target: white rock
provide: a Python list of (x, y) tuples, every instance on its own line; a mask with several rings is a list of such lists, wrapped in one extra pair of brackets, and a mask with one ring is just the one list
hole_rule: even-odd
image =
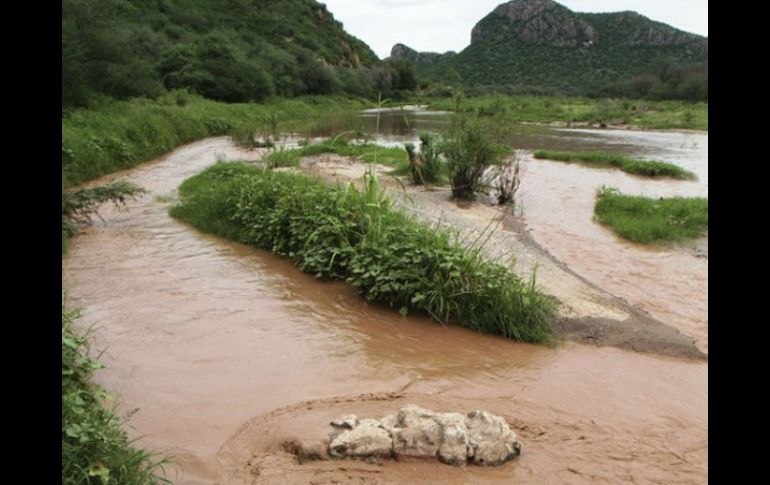
[(438, 451), (439, 459), (445, 463), (456, 465), (465, 465), (468, 454), (468, 434), (465, 416), (459, 413), (437, 413), (435, 419), (442, 428), (442, 441)]
[(391, 455), (393, 448), (393, 441), (389, 432), (382, 427), (380, 421), (373, 419), (364, 419), (359, 422), (357, 426), (351, 430), (345, 431), (334, 437), (329, 446), (330, 455), (337, 457), (370, 457), (374, 456), (387, 457)]
[(400, 410), (397, 416), (397, 424), (393, 432), (393, 443), (395, 455), (409, 456), (436, 457), (442, 441), (442, 427), (435, 419), (436, 413), (415, 405), (408, 405)]
[(491, 414), (485, 411), (475, 411), (468, 414), (466, 421), (469, 445), (468, 457), (473, 459), (476, 464), (484, 466), (497, 466), (519, 455), (521, 448), (516, 436), (503, 418)]

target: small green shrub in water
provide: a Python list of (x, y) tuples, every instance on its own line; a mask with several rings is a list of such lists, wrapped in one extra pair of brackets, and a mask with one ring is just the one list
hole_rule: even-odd
[(650, 198), (639, 196), (622, 195), (614, 188), (602, 187), (598, 192), (595, 211), (596, 218), (600, 223), (609, 227), (621, 237), (637, 243), (651, 243), (665, 241), (674, 241), (701, 236), (708, 227), (708, 199), (676, 197), (672, 198)]
[(105, 393), (101, 388), (90, 383), (92, 373), (102, 366), (89, 356), (88, 332), (77, 332), (73, 327), (78, 312), (67, 311), (62, 307), (62, 485), (110, 485), (114, 484), (153, 485), (170, 482), (160, 475), (167, 460), (159, 459), (157, 455), (134, 447), (121, 427), (124, 420), (117, 415), (114, 409), (105, 408), (102, 403)]
[(552, 338), (551, 324), (554, 314), (554, 302), (536, 290), (534, 277), (526, 283), (505, 266), (485, 260), (477, 247), (466, 248), (454, 242), (447, 231), (421, 224), (402, 212), (393, 209), (391, 200), (384, 196), (375, 177), (370, 174), (365, 180), (365, 190), (359, 191), (351, 184), (346, 187), (333, 186), (318, 180), (294, 174), (276, 172), (236, 163), (220, 163), (185, 181), (179, 188), (181, 203), (172, 209), (171, 214), (201, 229), (291, 258), (300, 269), (322, 278), (345, 280), (369, 300), (384, 303), (403, 312), (424, 312), (441, 322), (452, 322), (483, 332), (529, 342), (550, 342)]
[(453, 195), (458, 198), (467, 199), (473, 199), (476, 193), (484, 188), (484, 175), (488, 168), (501, 164), (506, 155), (510, 154), (511, 148), (497, 142), (490, 123), (482, 123), (479, 119), (466, 118), (459, 120), (453, 128), (451, 135), (444, 144), (442, 151), (446, 158)]
[(664, 162), (648, 160), (635, 159), (619, 155), (601, 152), (577, 152), (539, 150), (534, 153), (534, 158), (570, 162), (581, 162), (587, 164), (616, 167), (627, 173), (651, 177), (667, 177), (679, 179), (696, 179), (695, 174), (676, 165)]

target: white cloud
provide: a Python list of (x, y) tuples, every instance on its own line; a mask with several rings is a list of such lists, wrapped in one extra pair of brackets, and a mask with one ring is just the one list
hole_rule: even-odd
[[(366, 42), (381, 59), (389, 56), (391, 47), (400, 42), (420, 51), (431, 51), (444, 52), (449, 50), (460, 51), (470, 43), (470, 32), (474, 25), (503, 1), (499, 0), (323, 0), (336, 19), (343, 23), (347, 31)], [(708, 36), (708, 0), (556, 0), (576, 12), (605, 12), (633, 10), (654, 20), (669, 24), (679, 29)]]

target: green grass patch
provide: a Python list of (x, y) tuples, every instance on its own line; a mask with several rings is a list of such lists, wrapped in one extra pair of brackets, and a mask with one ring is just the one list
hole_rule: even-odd
[(553, 342), (551, 323), (555, 314), (553, 301), (535, 289), (534, 276), (526, 282), (505, 266), (482, 258), (479, 246), (467, 248), (458, 244), (448, 231), (423, 224), (393, 207), (393, 202), (384, 195), (375, 177), (368, 175), (362, 192), (352, 185), (335, 186), (316, 179), (294, 174), (277, 172), (240, 163), (220, 163), (183, 182), (179, 189), (181, 203), (171, 209), (171, 215), (206, 231), (290, 258), (301, 270), (325, 279), (344, 280), (356, 288), (368, 300), (386, 304), (403, 312), (426, 313), (441, 322), (452, 322), (479, 331), (528, 342)]
[(64, 113), (62, 119), (62, 174), (66, 186), (93, 179), (105, 174), (128, 168), (162, 155), (183, 144), (211, 136), (231, 135), (236, 142), (245, 146), (253, 146), (253, 135), (272, 136), (278, 130), (295, 130), (303, 124), (312, 124), (317, 118), (331, 114), (356, 111), (369, 105), (363, 101), (333, 96), (321, 96), (271, 100), (265, 103), (239, 103), (229, 104), (207, 100), (199, 96), (182, 92), (173, 92), (157, 100), (135, 99), (124, 101), (106, 100), (87, 109), (78, 109)]
[(629, 158), (621, 155), (602, 152), (580, 152), (558, 151), (539, 150), (534, 153), (534, 158), (570, 162), (580, 162), (591, 165), (607, 166), (616, 167), (627, 173), (651, 177), (666, 177), (692, 180), (696, 178), (695, 174), (676, 165), (664, 162)]
[(341, 137), (335, 137), (316, 144), (310, 145), (297, 149), (301, 157), (321, 154), (326, 153), (332, 153), (344, 156), (357, 158), (366, 163), (375, 163), (397, 167), (409, 162), (404, 148), (380, 146), (372, 143), (351, 143)]
[(686, 198), (680, 197), (655, 199), (639, 196), (621, 195), (617, 189), (604, 187), (598, 193), (595, 209), (596, 219), (602, 224), (610, 228), (623, 238), (639, 243), (651, 243), (700, 237), (708, 227), (708, 198)]
[(708, 130), (708, 104), (704, 102), (693, 103), (682, 101), (657, 101), (626, 99), (521, 95), (506, 95), (494, 94), (456, 99), (444, 97), (418, 97), (409, 101), (415, 104), (428, 104), (430, 110), (444, 110), (478, 114), (482, 116), (498, 116), (511, 123), (522, 122), (548, 123), (552, 122), (599, 123), (603, 122), (610, 125), (624, 124), (649, 129), (687, 129)]
[(266, 156), (264, 160), (268, 167), (272, 168), (285, 167), (295, 167), (299, 165), (301, 155), (299, 150), (288, 149), (281, 147), (278, 149), (273, 151)]
[(163, 466), (167, 461), (150, 452), (134, 447), (121, 427), (125, 420), (116, 414), (116, 410), (104, 407), (103, 400), (106, 395), (103, 389), (89, 382), (94, 370), (101, 368), (100, 364), (89, 356), (89, 332), (78, 332), (74, 327), (74, 322), (78, 315), (76, 311), (66, 311), (63, 306), (62, 311), (62, 485), (98, 484), (102, 485), (117, 484), (152, 485), (170, 482), (161, 476)]

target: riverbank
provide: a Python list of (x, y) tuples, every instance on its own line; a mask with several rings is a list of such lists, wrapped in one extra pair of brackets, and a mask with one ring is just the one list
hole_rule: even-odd
[(585, 98), (581, 97), (484, 95), (476, 97), (460, 97), (450, 98), (420, 97), (407, 101), (411, 105), (427, 105), (430, 110), (476, 113), (482, 116), (495, 116), (512, 123), (537, 123), (544, 124), (561, 123), (566, 127), (594, 126), (603, 128), (610, 127), (625, 129), (647, 129), (658, 130), (681, 129), (708, 130), (708, 104), (703, 102), (693, 103), (678, 101), (659, 101), (607, 98)]
[(362, 100), (332, 96), (308, 96), (290, 99), (276, 99), (263, 103), (224, 103), (212, 101), (183, 91), (175, 91), (155, 100), (135, 99), (124, 101), (106, 100), (89, 108), (78, 109), (64, 113), (62, 117), (62, 174), (64, 187), (70, 186), (137, 165), (166, 153), (184, 144), (208, 137), (228, 134), (236, 140), (248, 141), (254, 137), (264, 138), (312, 124), (323, 116), (357, 112), (370, 104)]

